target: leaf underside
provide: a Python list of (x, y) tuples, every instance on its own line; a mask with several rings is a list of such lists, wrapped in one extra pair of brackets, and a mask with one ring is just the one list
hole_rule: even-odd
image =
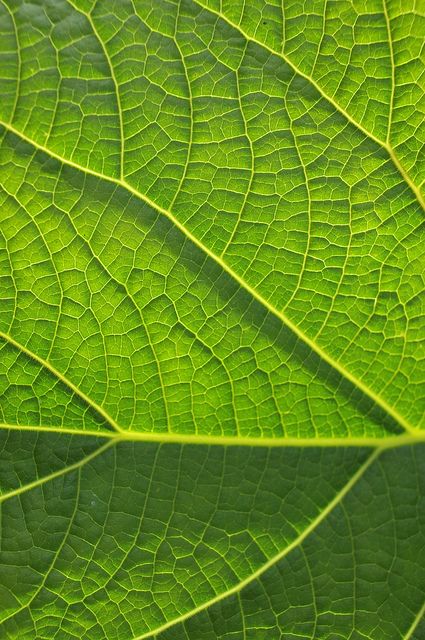
[(23, 640), (346, 640), (425, 640), (425, 589), (424, 180), (424, 60), (425, 4), (423, 0), (313, 0), (0, 0), (0, 639)]

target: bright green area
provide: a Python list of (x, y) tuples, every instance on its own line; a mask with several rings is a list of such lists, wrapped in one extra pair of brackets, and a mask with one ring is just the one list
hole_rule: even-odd
[(425, 1), (265, 0), (0, 0), (0, 639), (22, 640), (422, 640), (425, 636), (425, 494), (424, 149)]

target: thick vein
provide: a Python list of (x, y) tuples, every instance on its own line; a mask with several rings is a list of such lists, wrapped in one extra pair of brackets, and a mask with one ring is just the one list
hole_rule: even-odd
[(352, 117), (343, 107), (322, 89), (320, 85), (311, 77), (294, 64), (288, 56), (282, 52), (274, 49), (265, 43), (248, 34), (241, 26), (233, 22), (223, 13), (205, 5), (198, 0), (191, 0), (196, 4), (208, 12), (215, 15), (237, 31), (247, 40), (257, 45), (283, 60), (295, 73), (309, 82), (328, 103), (348, 121), (368, 138), (372, 140), (387, 151), (392, 161), (415, 196), (421, 206), (425, 211), (425, 199), (421, 192), (419, 187), (415, 184), (403, 167), (394, 150), (387, 140), (383, 141), (366, 128), (359, 122)]
[(96, 431), (92, 431), (81, 428), (74, 428), (70, 426), (66, 426), (60, 425), (56, 426), (44, 425), (24, 425), (18, 424), (0, 423), (0, 430), (17, 431), (22, 432), (20, 431), (37, 432), (35, 433), (44, 432), (50, 432), (58, 434), (65, 434), (85, 436), (100, 438), (114, 438), (116, 432), (103, 430)]
[(406, 634), (403, 638), (403, 640), (408, 640), (412, 638), (413, 638), (413, 634), (424, 617), (425, 615), (425, 599), (424, 602), (414, 619)]
[(53, 427), (46, 425), (35, 426), (0, 423), (0, 430), (39, 432), (49, 432), (61, 434), (67, 434), (109, 439), (115, 442), (152, 442), (160, 444), (194, 444), (210, 446), (226, 446), (264, 447), (268, 448), (273, 447), (323, 448), (334, 447), (364, 447), (386, 449), (425, 443), (425, 430), (416, 430), (411, 434), (405, 434), (374, 437), (359, 436), (349, 437), (296, 437), (292, 436), (270, 437), (209, 435), (177, 433), (163, 433), (144, 431), (126, 431), (122, 430), (118, 433), (111, 431), (92, 431), (64, 426)]
[(269, 569), (302, 544), (306, 538), (314, 532), (317, 528), (340, 503), (349, 492), (363, 476), (369, 467), (374, 463), (381, 453), (381, 449), (376, 449), (367, 459), (350, 479), (326, 506), (295, 539), (282, 550), (271, 558), (249, 576), (231, 588), (219, 594), (201, 605), (153, 630), (136, 637), (132, 640), (144, 640), (152, 637), (179, 623), (183, 622), (200, 612), (229, 597), (239, 593), (247, 586), (259, 578)]
[[(378, 457), (384, 448), (425, 441), (425, 434), (414, 429), (398, 412), (319, 347), (314, 340), (310, 340), (291, 320), (260, 295), (219, 257), (212, 252), (178, 221), (170, 211), (161, 208), (143, 194), (137, 191), (123, 179), (123, 137), (121, 120), (121, 179), (117, 180), (82, 167), (59, 156), (24, 136), (9, 125), (4, 126), (34, 146), (63, 163), (123, 187), (148, 205), (167, 217), (186, 237), (212, 259), (271, 313), (277, 317), (324, 360), (394, 418), (406, 431), (405, 435), (382, 438), (319, 438), (252, 438), (188, 435), (134, 432), (123, 433), (118, 425), (107, 413), (47, 362), (18, 343), (9, 336), (0, 332), (0, 336), (35, 360), (57, 377), (107, 421), (116, 432), (89, 432), (82, 430), (42, 427), (24, 427), (0, 424), (0, 428), (7, 428), (23, 430), (39, 430), (73, 433), (108, 438), (108, 442), (88, 456), (76, 463), (0, 497), (0, 502), (81, 467), (113, 445), (122, 441), (147, 441), (222, 445), (271, 446), (365, 446), (369, 445), (377, 448), (340, 491), (297, 538), (243, 581), (204, 604), (148, 633), (139, 636), (134, 640), (142, 640), (186, 620), (201, 611), (234, 594), (240, 599), (241, 590), (255, 580), (259, 579), (268, 569), (300, 545), (340, 503)], [(240, 32), (246, 38), (285, 60), (297, 74), (308, 80), (336, 109), (369, 138), (384, 148), (421, 205), (425, 208), (425, 202), (419, 190), (402, 166), (389, 142), (394, 89), (394, 69), (391, 37), (389, 32), (392, 63), (393, 82), (387, 139), (384, 143), (366, 130), (339, 106), (331, 97), (327, 96), (313, 79), (299, 70), (284, 54), (247, 35), (239, 26), (232, 23), (222, 14), (193, 0), (208, 11), (216, 14)], [(403, 639), (410, 640), (425, 614), (425, 601)], [(62, 549), (72, 524), (71, 518), (66, 534), (56, 554), (52, 565)], [(32, 601), (45, 583), (49, 574), (45, 574), (42, 584), (30, 601)], [(383, 0), (385, 13), (389, 28), (388, 18)], [(78, 503), (77, 493), (74, 516)]]
[(121, 432), (121, 429), (114, 419), (109, 415), (107, 411), (88, 396), (62, 373), (55, 368), (51, 363), (45, 360), (4, 332), (0, 331), (0, 339), (8, 343), (27, 356), (38, 363), (52, 374), (90, 407), (100, 416), (117, 432)]
[[(89, 168), (81, 166), (71, 160), (65, 158), (29, 138), (9, 124), (0, 121), (2, 126), (36, 148), (65, 165), (69, 166), (98, 178), (120, 186), (128, 191), (151, 208), (163, 215), (193, 244), (217, 264), (242, 288), (246, 291), (270, 313), (276, 317), (293, 332), (298, 339), (305, 344), (325, 362), (382, 409), (408, 433), (414, 434), (417, 430), (399, 412), (364, 383), (330, 355), (326, 351), (310, 338), (284, 313), (276, 308), (270, 301), (265, 298), (236, 272), (220, 257), (211, 250), (178, 220), (171, 211), (162, 207), (124, 180), (116, 179)], [(115, 422), (115, 429), (119, 429)], [(108, 417), (110, 423), (112, 418)]]

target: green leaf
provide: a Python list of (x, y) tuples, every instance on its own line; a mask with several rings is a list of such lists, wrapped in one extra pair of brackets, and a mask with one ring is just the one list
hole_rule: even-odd
[(423, 113), (425, 4), (423, 0), (313, 1), (278, 0), (2, 0), (0, 7), (0, 441), (0, 638), (10, 640), (422, 640), (425, 636), (425, 355), (423, 226), (425, 169)]

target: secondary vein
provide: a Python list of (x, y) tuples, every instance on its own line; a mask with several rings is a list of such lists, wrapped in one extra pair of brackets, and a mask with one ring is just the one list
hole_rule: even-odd
[[(87, 167), (80, 166), (76, 163), (61, 156), (29, 138), (9, 124), (0, 120), (0, 125), (32, 146), (63, 164), (121, 187), (125, 189), (152, 209), (165, 216), (192, 244), (196, 246), (211, 259), (270, 313), (276, 317), (293, 332), (296, 337), (305, 344), (325, 362), (358, 389), (389, 416), (402, 427), (405, 432), (413, 434), (417, 431), (398, 411), (366, 385), (363, 381), (352, 374), (338, 361), (331, 356), (321, 347), (306, 335), (285, 313), (279, 310), (233, 270), (223, 259), (208, 248), (179, 221), (172, 212), (160, 206), (144, 194), (137, 190), (124, 180), (108, 176)], [(116, 430), (120, 430), (119, 426), (104, 412), (104, 416)], [(85, 396), (88, 402), (92, 401)]]
[[(281, 59), (299, 76), (308, 81), (329, 104), (364, 135), (368, 138), (372, 140), (386, 151), (399, 172), (421, 206), (425, 211), (425, 199), (421, 192), (419, 187), (414, 183), (402, 165), (389, 141), (389, 136), (385, 141), (380, 139), (367, 129), (358, 121), (353, 118), (343, 107), (322, 89), (320, 85), (312, 77), (305, 73), (291, 61), (289, 57), (281, 51), (274, 49), (265, 43), (251, 36), (239, 25), (233, 22), (223, 13), (203, 4), (198, 0), (192, 0), (192, 2), (210, 13), (215, 15), (237, 31), (247, 40), (255, 44)], [(393, 56), (391, 41), (391, 56)], [(392, 97), (391, 106), (392, 107), (393, 98)]]
[(205, 602), (201, 605), (153, 630), (147, 632), (133, 639), (134, 640), (145, 640), (153, 637), (171, 627), (192, 617), (196, 614), (233, 595), (237, 594), (248, 585), (262, 576), (268, 570), (292, 551), (303, 543), (306, 538), (321, 524), (363, 476), (367, 470), (376, 460), (381, 453), (380, 448), (371, 454), (350, 479), (318, 515), (295, 539), (276, 555), (270, 558), (260, 567), (246, 578), (235, 585), (226, 591)]
[(12, 490), (0, 495), (0, 503), (33, 489), (57, 478), (79, 469), (86, 464), (101, 454), (109, 448), (114, 445), (114, 440), (107, 442), (93, 452), (72, 465), (68, 465), (58, 470), (31, 482), (16, 489)]
[(49, 371), (59, 380), (89, 406), (112, 427), (115, 432), (121, 432), (121, 429), (115, 420), (109, 415), (107, 411), (88, 396), (77, 386), (62, 373), (58, 370), (48, 361), (40, 357), (24, 345), (17, 341), (9, 335), (1, 331), (0, 332), (0, 339), (10, 344), (16, 349), (20, 351)]

